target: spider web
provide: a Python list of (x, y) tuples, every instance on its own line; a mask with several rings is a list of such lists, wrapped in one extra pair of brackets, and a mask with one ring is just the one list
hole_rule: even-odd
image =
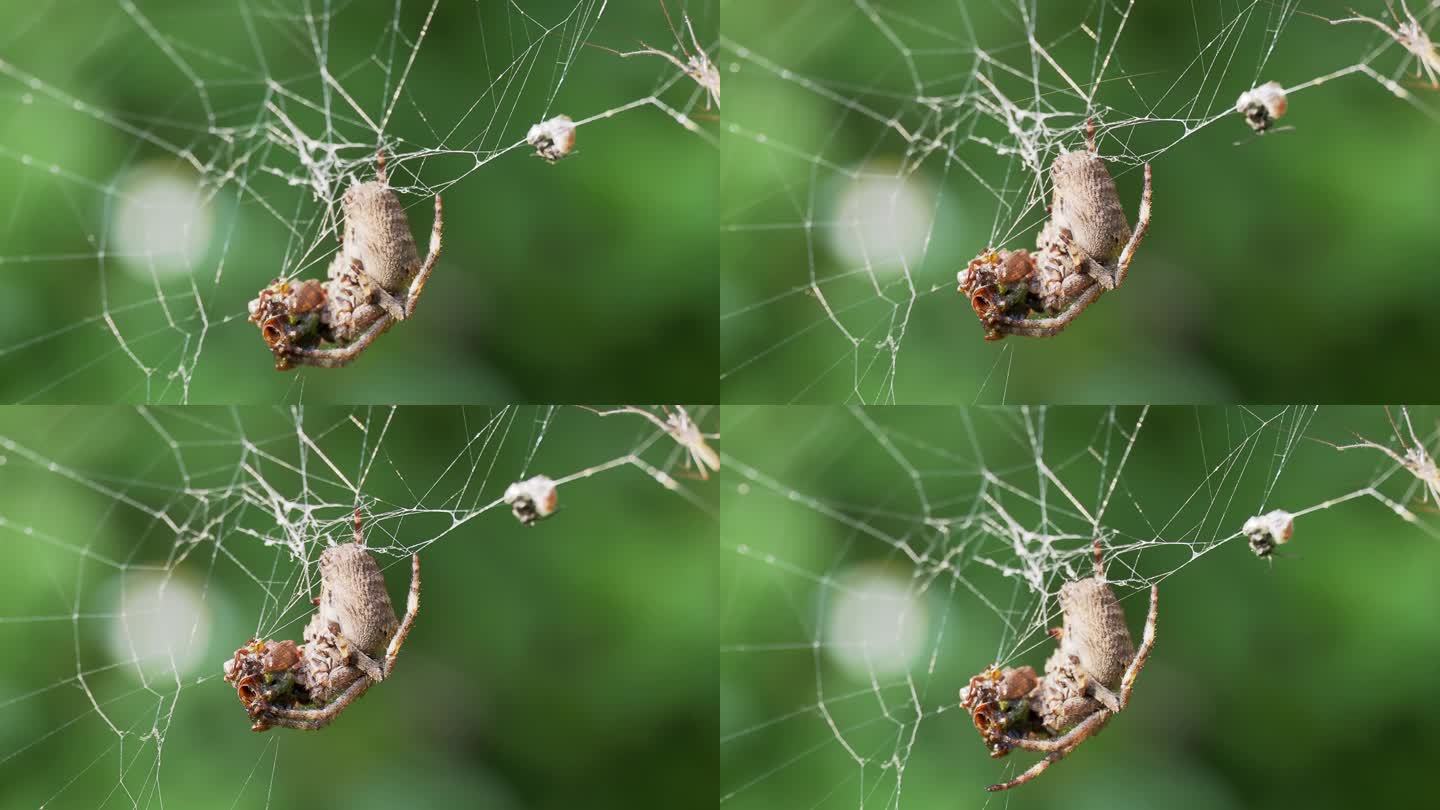
[[(0, 541), (9, 568), (0, 602), (0, 638), (25, 661), (0, 673), (0, 804), (19, 807), (295, 807), (376, 801), (432, 807), (465, 796), (487, 796), (487, 806), (631, 806), (635, 791), (616, 776), (614, 757), (671, 745), (679, 758), (713, 738), (713, 685), (693, 676), (713, 655), (713, 636), (694, 632), (694, 623), (712, 615), (713, 545), (717, 489), (692, 475), (682, 448), (650, 423), (559, 407), (224, 409), (220, 408), (0, 409)], [(394, 603), (402, 609), (411, 553), (422, 561), (421, 614), (401, 653), (395, 679), (376, 688), (323, 731), (254, 734), (219, 666), (249, 637), (299, 639), (318, 588), (317, 557), (331, 544), (350, 542), (350, 512), (362, 505), (366, 545), (381, 563)], [(542, 473), (559, 483), (559, 511), (534, 527), (521, 527), (501, 498), (508, 484)], [(538, 764), (563, 761), (570, 779), (534, 778)], [(654, 730), (696, 717), (695, 738)], [(704, 429), (716, 430), (717, 411), (701, 407), (688, 411)], [(606, 727), (615, 749), (596, 750), (591, 723)], [(672, 598), (675, 606), (659, 619), (636, 620)], [(666, 646), (666, 657), (626, 653), (651, 644)], [(554, 740), (554, 722), (575, 742)]]
[[(1348, 784), (1321, 741), (1295, 741), (1288, 717), (1306, 717), (1317, 736), (1332, 729), (1308, 704), (1370, 671), (1371, 645), (1407, 646), (1431, 621), (1440, 530), (1428, 484), (1378, 451), (1336, 450), (1359, 434), (1403, 454), (1414, 445), (1397, 410), (1397, 434), (1381, 408), (859, 408), (726, 408), (721, 544), (721, 807), (970, 807), (1092, 792), (1101, 806), (1149, 806), (1156, 796), (1193, 788), (1195, 806), (1234, 806), (1233, 785), (1245, 785), (1246, 803), (1264, 807), (1299, 794), (1312, 806), (1353, 806), (1375, 783)], [(1019, 752), (992, 764), (956, 694), (988, 665), (1041, 667), (1053, 646), (1045, 628), (1060, 625), (1056, 595), (1062, 583), (1091, 575), (1091, 543), (1103, 542), (1107, 574), (1138, 635), (1149, 586), (1159, 584), (1158, 643), (1130, 704), (1102, 735), (1032, 784), (988, 802), (982, 787), (1019, 775), (1036, 757)], [(1395, 749), (1395, 790), (1423, 789), (1405, 769), (1428, 760), (1423, 730), (1391, 736), (1393, 722), (1435, 718), (1433, 708), (1381, 695), (1363, 717), (1334, 727), (1351, 742)], [(1268, 563), (1252, 555), (1241, 529), (1248, 518), (1276, 508), (1294, 514), (1294, 537)], [(1436, 411), (1407, 409), (1429, 459), (1440, 446)], [(1401, 656), (1424, 674), (1440, 659), (1440, 644)], [(1267, 666), (1283, 672), (1292, 689), (1265, 688)], [(1245, 743), (1234, 748), (1233, 729), (1245, 724)]]
[[(1296, 389), (1316, 394), (1312, 342), (1266, 340), (1260, 370), (1254, 334), (1235, 322), (1259, 323), (1259, 305), (1285, 311), (1284, 324), (1305, 335), (1331, 328), (1340, 312), (1349, 325), (1334, 350), (1373, 360), (1385, 351), (1364, 336), (1368, 324), (1381, 331), (1394, 311), (1355, 302), (1345, 269), (1381, 244), (1392, 246), (1400, 285), (1437, 245), (1413, 207), (1433, 210), (1437, 197), (1409, 180), (1432, 165), (1440, 93), (1413, 85), (1416, 58), (1370, 24), (1329, 25), (1355, 4), (1263, 0), (1210, 3), (1032, 2), (935, 3), (903, 0), (735, 5), (727, 11), (719, 61), (732, 82), (722, 138), (722, 373), (727, 401), (886, 402), (1289, 401)], [(1135, 221), (1143, 164), (1153, 164), (1155, 220), (1123, 292), (1105, 297), (1057, 339), (983, 342), (980, 324), (956, 290), (956, 273), (984, 248), (1032, 249), (1050, 198), (1048, 168), (1057, 154), (1081, 147), (1087, 118), (1100, 128), (1098, 148), (1116, 179), (1128, 220)], [(1254, 137), (1233, 108), (1241, 92), (1272, 79), (1286, 87), (1294, 130)], [(1380, 360), (1373, 379), (1398, 399), (1415, 396), (1402, 364)], [(1440, 3), (1410, 2), (1426, 31), (1440, 28)], [(1356, 7), (1389, 23), (1391, 14), (1377, 1)], [(1301, 235), (1327, 233), (1323, 251)], [(1311, 190), (1325, 196), (1329, 210), (1312, 205)], [(1344, 181), (1368, 174), (1372, 186)]]
[[(674, 321), (678, 309), (709, 303), (710, 287), (673, 276), (674, 265), (701, 262), (703, 239), (681, 256), (668, 240), (641, 251), (623, 239), (594, 240), (597, 207), (612, 206), (617, 217), (635, 215), (635, 196), (604, 180), (645, 148), (657, 154), (650, 168), (627, 172), (640, 181), (668, 174), (672, 179), (647, 200), (681, 213), (697, 210), (685, 159), (699, 166), (713, 159), (715, 138), (700, 89), (661, 59), (621, 59), (601, 47), (674, 46), (661, 5), (590, 0), (306, 0), (241, 0), (202, 4), (135, 0), (89, 3), (81, 16), (67, 3), (48, 0), (12, 10), (0, 39), (0, 262), (9, 293), (0, 313), (0, 350), (6, 401), (252, 402), (298, 401), (307, 387), (322, 400), (391, 402), (417, 399), (448, 401), (511, 401), (565, 374), (571, 329), (596, 332), (595, 350), (619, 354), (631, 339), (602, 308), (622, 303), (636, 328)], [(395, 350), (348, 375), (276, 375), (245, 306), (272, 278), (322, 278), (336, 248), (340, 197), (351, 183), (373, 179), (379, 148), (423, 252), (435, 194), (445, 194), (450, 220), (444, 256), (420, 319), (385, 337)], [(524, 141), (532, 123), (565, 113), (579, 125), (577, 155), (557, 167), (545, 166)], [(669, 3), (677, 20), (687, 14), (701, 37), (714, 36), (715, 11), (695, 1)], [(654, 367), (681, 363), (690, 336), (680, 333), (673, 352), (654, 348)], [(594, 306), (580, 312), (542, 291), (562, 285)], [(603, 378), (585, 390), (587, 397), (605, 394)], [(676, 216), (676, 233), (688, 234), (685, 218)], [(643, 385), (615, 389), (633, 398)]]

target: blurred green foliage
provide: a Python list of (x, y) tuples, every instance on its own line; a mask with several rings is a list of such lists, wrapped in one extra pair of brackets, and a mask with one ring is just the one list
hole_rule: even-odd
[[(726, 442), (720, 559), (721, 793), (729, 810), (777, 808), (1162, 807), (1182, 808), (1415, 806), (1431, 793), (1429, 767), (1440, 755), (1432, 730), (1440, 715), (1425, 689), (1439, 677), (1440, 553), (1434, 502), (1421, 502), (1415, 479), (1400, 471), (1379, 487), (1411, 509), (1428, 533), (1367, 496), (1296, 518), (1294, 537), (1270, 563), (1254, 556), (1238, 533), (1246, 518), (1266, 508), (1300, 510), (1365, 488), (1395, 466), (1377, 451), (1333, 449), (1358, 434), (1398, 448), (1381, 408), (1272, 409), (1163, 407), (1110, 411), (1088, 407), (994, 410), (921, 407), (870, 408), (859, 414), (835, 407), (727, 407), (722, 415)], [(1136, 634), (1144, 617), (1143, 581), (1161, 577), (1157, 645), (1125, 713), (1034, 782), (997, 797), (982, 788), (1019, 773), (1037, 758), (1021, 751), (993, 762), (958, 703), (958, 690), (1003, 651), (1016, 652), (1006, 663), (1042, 666), (1053, 645), (1039, 633), (1019, 639), (1000, 616), (1024, 626), (1039, 600), (1018, 578), (1028, 572), (1007, 537), (957, 525), (966, 516), (996, 515), (976, 494), (986, 490), (1027, 530), (1074, 533), (1059, 545), (1083, 564), (1090, 533), (1059, 485), (1101, 518), (1111, 547), (1162, 541), (1110, 556), (1107, 576), (1133, 581), (1117, 588)], [(904, 677), (845, 670), (829, 617), (856, 569), (888, 571), (928, 614), (928, 634)], [(1416, 428), (1434, 450), (1439, 411), (1412, 408)], [(1036, 471), (1037, 453), (1053, 468), (1058, 484)], [(1041, 505), (1057, 528), (1041, 530)], [(1012, 569), (1003, 577), (981, 559)], [(1034, 504), (1007, 487), (1041, 497)]]
[[(1383, 3), (1038, 3), (893, 1), (882, 3), (729, 3), (723, 11), (728, 89), (722, 149), (721, 365), (727, 402), (894, 400), (901, 403), (1072, 402), (1430, 401), (1440, 394), (1440, 377), (1420, 371), (1440, 350), (1433, 309), (1439, 293), (1440, 92), (1412, 86), (1413, 106), (1359, 73), (1292, 94), (1284, 131), (1256, 139), (1238, 115), (1226, 112), (1244, 90), (1270, 79), (1291, 87), (1361, 62), (1388, 41), (1373, 25), (1327, 25), (1354, 7), (1389, 21)], [(997, 158), (996, 149), (1019, 144), (1000, 114), (953, 103), (962, 93), (991, 97), (973, 75), (983, 71), (1021, 110), (1056, 110), (1048, 126), (1078, 128), (1087, 106), (1026, 42), (1026, 13), (1044, 50), (1085, 88), (1110, 57), (1093, 109), (1109, 130), (1099, 148), (1110, 158), (1127, 216), (1134, 222), (1142, 183), (1135, 156), (1164, 150), (1154, 162), (1154, 217), (1124, 290), (1104, 297), (1056, 339), (984, 342), (978, 321), (955, 289), (955, 275), (997, 232), (1004, 248), (1033, 248), (1044, 210), (1008, 206), (1030, 197), (1035, 176), (1012, 154)], [(892, 256), (874, 255), (875, 279), (830, 248), (839, 230), (834, 199), (856, 169), (894, 176), (902, 159), (919, 166), (906, 178), (921, 189), (935, 224), (922, 262), (912, 265), (913, 295)], [(1393, 43), (1373, 64), (1385, 76), (1398, 74), (1406, 54)], [(843, 334), (806, 287), (816, 280), (849, 335)], [(909, 150), (891, 122), (924, 137)], [(1112, 56), (1109, 50), (1125, 8), (1132, 8)], [(904, 339), (893, 368), (886, 336)], [(1219, 119), (1187, 137), (1187, 128), (1213, 115)]]
[[(527, 530), (501, 505), (456, 526), (450, 516), (491, 502), (521, 473), (560, 476), (627, 455), (653, 432), (638, 420), (559, 409), (536, 447), (547, 408), (501, 414), (487, 408), (305, 409), (304, 433), (335, 465), (304, 451), (293, 413), (269, 409), (167, 408), (141, 413), (112, 408), (0, 408), (0, 542), (7, 571), (0, 593), (0, 643), (11, 652), (0, 672), (0, 807), (368, 808), (418, 807), (571, 808), (699, 807), (715, 792), (714, 607), (715, 485), (682, 481), (699, 503), (687, 502), (628, 465), (561, 486), (559, 513)], [(311, 562), (329, 539), (344, 543), (351, 493), (342, 478), (360, 484), (368, 515), (367, 544), (379, 550), (392, 596), (403, 607), (407, 550), (417, 547), (422, 563), (421, 611), (391, 679), (376, 686), (326, 730), (253, 733), (232, 688), (221, 679), (221, 663), (254, 633), (298, 639), (309, 614), (314, 570), (296, 565), (268, 505), (267, 486), (297, 505), (284, 514), (294, 523), (309, 506), (328, 524), (303, 538)], [(139, 683), (137, 666), (117, 659), (107, 641), (117, 630), (116, 599), (156, 574), (201, 594), (202, 651), (196, 669)], [(137, 633), (166, 620), (181, 627), (175, 649), (188, 650), (191, 617), (129, 615)], [(659, 443), (644, 457), (670, 470), (672, 448)], [(365, 438), (351, 417), (371, 428)]]
[[(433, 4), (420, 1), (137, 3), (135, 16), (111, 0), (37, 4), (0, 0), (0, 130), (0, 277), (8, 293), (0, 304), (0, 401), (177, 401), (188, 395), (175, 368), (186, 367), (191, 403), (310, 402), (715, 401), (716, 149), (651, 105), (581, 127), (575, 156), (551, 167), (522, 147), (480, 165), (480, 158), (518, 142), (543, 114), (567, 113), (578, 120), (646, 98), (676, 73), (663, 59), (624, 59), (584, 43), (627, 49), (642, 39), (661, 47), (674, 41), (659, 3), (555, 0), (440, 2), (418, 51), (414, 47)], [(322, 209), (309, 186), (289, 181), (309, 176), (293, 149), (279, 146), (291, 130), (265, 103), (276, 105), (312, 139), (347, 144), (337, 153), (368, 179), (376, 134), (318, 71), (323, 65), (376, 122), (406, 77), (384, 134), (398, 156), (390, 169), (423, 251), (432, 219), (427, 188), (444, 192), (447, 225), (443, 255), (413, 322), (398, 325), (349, 369), (277, 374), (255, 327), (245, 321), (246, 302), (281, 273), (323, 278), (335, 241), (320, 231)], [(144, 264), (128, 270), (108, 231), (125, 194), (117, 190), (125, 171), (151, 163), (178, 171), (211, 198), (215, 237), (189, 274), (155, 281)], [(715, 39), (718, 21), (713, 5), (670, 2), (672, 13), (688, 11), (703, 42)], [(662, 94), (667, 104), (703, 115), (692, 82), (683, 79)], [(188, 151), (207, 166), (203, 178), (176, 156)], [(337, 196), (349, 175), (333, 172)]]

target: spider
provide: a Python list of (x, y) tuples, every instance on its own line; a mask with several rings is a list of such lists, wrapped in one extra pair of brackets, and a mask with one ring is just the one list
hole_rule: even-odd
[[(1123, 284), (1132, 260), (1150, 224), (1152, 188), (1150, 164), (1144, 165), (1144, 188), (1135, 230), (1131, 232), (1118, 198), (1113, 178), (1097, 154), (1093, 122), (1087, 122), (1086, 149), (1062, 153), (1050, 167), (1054, 192), (1049, 218), (1037, 237), (1037, 252), (985, 249), (958, 274), (959, 290), (967, 296), (986, 330), (985, 340), (999, 340), (1008, 335), (1051, 337), (1057, 335), (1104, 292)], [(1030, 318), (1030, 313), (1042, 313), (1048, 317)]]
[[(1357, 435), (1358, 443), (1343, 445), (1331, 445), (1341, 452), (1351, 449), (1371, 449), (1380, 451), (1416, 478), (1425, 489), (1424, 497), (1431, 498), (1435, 506), (1440, 506), (1440, 467), (1426, 450), (1424, 444), (1416, 433), (1407, 408), (1401, 408), (1401, 416), (1413, 446), (1406, 447), (1403, 457), (1390, 448)], [(1392, 430), (1404, 448), (1405, 440), (1398, 425), (1387, 409), (1387, 415), (1390, 419)]]
[(1030, 666), (1003, 669), (993, 666), (974, 677), (960, 693), (962, 707), (968, 711), (993, 757), (1003, 757), (1015, 748), (1047, 754), (1015, 779), (987, 787), (987, 791), (1007, 790), (1034, 779), (1103, 728), (1115, 714), (1127, 707), (1135, 682), (1153, 649), (1158, 608), (1158, 585), (1151, 588), (1148, 615), (1139, 649), (1135, 648), (1118, 601), (1105, 579), (1100, 541), (1094, 541), (1094, 576), (1064, 584), (1059, 591), (1064, 626), (1049, 630), (1058, 643), (1040, 678)]
[(443, 227), (441, 195), (435, 195), (435, 214), (428, 254), (422, 264), (403, 208), (387, 180), (384, 151), (377, 153), (377, 180), (353, 185), (345, 192), (342, 203), (346, 224), (341, 248), (330, 265), (325, 284), (311, 279), (300, 283), (277, 279), (249, 303), (249, 320), (257, 325), (275, 357), (276, 370), (289, 370), (297, 364), (333, 368), (349, 364), (396, 322), (410, 318), (440, 255)]
[(640, 55), (656, 55), (668, 60), (699, 85), (706, 93), (706, 110), (710, 109), (712, 101), (716, 109), (720, 109), (720, 72), (698, 41), (687, 13), (682, 18), (694, 49), (693, 53), (688, 53), (682, 36), (674, 25), (667, 8), (662, 0), (661, 5), (678, 46), (686, 59), (682, 61), (672, 53), (656, 49), (641, 40), (642, 49), (626, 52), (605, 48), (623, 58)]
[(1417, 80), (1422, 74), (1428, 78), (1430, 89), (1440, 89), (1440, 53), (1416, 17), (1408, 8), (1408, 3), (1402, 0), (1401, 7), (1407, 20), (1402, 22), (1396, 12), (1392, 2), (1387, 0), (1387, 8), (1395, 24), (1393, 28), (1378, 19), (1362, 15), (1352, 9), (1352, 17), (1328, 21), (1333, 25), (1353, 22), (1368, 23), (1376, 27), (1417, 58), (1416, 74)]
[(401, 647), (412, 628), (419, 609), (420, 571), (418, 555), (412, 555), (412, 577), (403, 621), (395, 616), (378, 563), (364, 547), (360, 509), (354, 513), (354, 542), (327, 549), (320, 557), (321, 593), (314, 603), (319, 608), (303, 632), (305, 643), (297, 646), (294, 641), (251, 640), (224, 664), (225, 681), (235, 684), (237, 695), (253, 721), (252, 730), (261, 732), (275, 726), (311, 730), (325, 727), (372, 686), (391, 676)]
[(715, 450), (709, 446), (706, 440), (718, 438), (718, 434), (703, 433), (684, 408), (678, 405), (666, 410), (666, 418), (662, 420), (649, 411), (635, 406), (629, 406), (603, 411), (586, 407), (601, 417), (624, 413), (640, 415), (668, 434), (688, 452), (688, 463), (693, 465), (701, 480), (708, 480), (708, 472), (720, 470), (720, 459)]

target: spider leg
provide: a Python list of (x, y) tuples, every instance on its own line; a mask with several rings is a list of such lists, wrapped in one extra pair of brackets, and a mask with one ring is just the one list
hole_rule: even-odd
[(635, 414), (645, 418), (661, 430), (669, 433), (673, 427), (650, 412), (633, 405), (605, 410), (600, 410), (582, 405), (580, 407), (602, 417), (621, 414)]
[(285, 358), (294, 364), (330, 368), (341, 368), (356, 359), (365, 348), (396, 322), (387, 314), (380, 318), (371, 326), (354, 340), (343, 347), (321, 349), (294, 347), (285, 353)]
[[(386, 673), (381, 663), (376, 660), (363, 651), (346, 641), (344, 643), (349, 645), (350, 656), (353, 661), (353, 665), (362, 671), (368, 678), (377, 683), (385, 679)], [(337, 641), (342, 640), (337, 635)]]
[(1011, 789), (1032, 780), (1048, 769), (1050, 765), (1064, 758), (1069, 751), (1062, 751), (1049, 754), (1037, 762), (1027, 770), (1013, 779), (1006, 782), (987, 786), (985, 791), (996, 792)]
[(376, 304), (388, 314), (394, 320), (402, 320), (407, 317), (407, 310), (405, 305), (397, 298), (382, 288), (374, 288)]
[(1103, 709), (1092, 714), (1063, 735), (1049, 739), (1012, 738), (1005, 741), (1013, 747), (1028, 751), (1043, 753), (1054, 753), (1072, 749), (1089, 737), (1098, 732), (1109, 720), (1113, 713)]
[(708, 58), (704, 48), (699, 42), (687, 13), (683, 18), (687, 30), (690, 35), (692, 43), (694, 47), (694, 52)]
[(689, 447), (691, 457), (702, 480), (708, 480), (707, 468), (711, 471), (720, 471), (720, 460), (718, 454), (702, 440)]
[(1147, 162), (1144, 166), (1144, 183), (1141, 202), (1135, 229), (1120, 255), (1114, 275), (1114, 286), (1121, 286), (1127, 274), (1129, 266), (1147, 231), (1150, 223), (1152, 203), (1152, 177), (1151, 166)]
[(384, 664), (384, 673), (387, 677), (392, 673), (400, 648), (411, 630), (418, 614), (420, 586), (420, 566), (418, 554), (413, 554), (412, 559), (412, 579), (407, 599), (407, 606), (405, 616), (387, 648)]
[(1113, 691), (1099, 682), (1091, 681), (1089, 688), (1091, 696), (1113, 713), (1121, 711), (1123, 707), (1117, 694)]
[(336, 699), (322, 708), (314, 709), (288, 709), (271, 707), (257, 719), (255, 731), (263, 731), (267, 727), (282, 727), (306, 730), (314, 730), (322, 728), (332, 722), (349, 705), (365, 693), (373, 683), (367, 676), (361, 676), (353, 683)]
[(1013, 739), (1009, 741), (1014, 747), (1029, 751), (1046, 752), (1047, 756), (1037, 762), (1029, 769), (1008, 782), (988, 786), (986, 790), (992, 792), (1010, 789), (1032, 780), (1037, 777), (1052, 765), (1071, 753), (1078, 745), (1102, 729), (1113, 715), (1107, 710), (1103, 709), (1094, 713), (1061, 737), (1050, 740)]
[(1072, 299), (1078, 296), (1091, 285), (1098, 283), (1103, 287), (1107, 281), (1112, 284), (1107, 290), (1113, 288), (1113, 282), (1098, 263), (1087, 257), (1084, 264), (1088, 266), (1086, 272), (1072, 274), (1066, 278), (1061, 287), (1060, 295), (1065, 298)]
[(365, 267), (362, 259), (356, 258), (351, 261), (351, 269), (360, 282), (365, 295), (373, 295), (376, 305), (390, 315), (394, 320), (403, 320), (406, 316), (405, 306), (398, 299), (382, 287), (377, 286), (370, 282), (365, 272)]
[(438, 261), (442, 246), (443, 222), (443, 209), (441, 196), (437, 194), (435, 198), (435, 214), (428, 254), (423, 264), (412, 281), (405, 300), (404, 317), (412, 315), (426, 282)]
[(1130, 663), (1127, 667), (1122, 678), (1119, 699), (1119, 704), (1122, 709), (1126, 706), (1138, 675), (1148, 659), (1155, 641), (1155, 631), (1158, 612), (1158, 585), (1152, 585), (1150, 597), (1150, 605), (1141, 643)]
[(1104, 291), (1103, 287), (1096, 285), (1086, 290), (1058, 315), (1052, 317), (1039, 319), (1000, 317), (993, 330), (1002, 335), (1010, 335), (1036, 337), (1051, 337), (1057, 335)]
[(669, 61), (687, 75), (690, 75), (690, 66), (686, 64), (669, 52), (660, 50), (652, 47), (643, 41), (640, 42), (646, 47), (641, 50), (626, 52), (616, 52), (617, 55), (623, 58), (640, 55), (657, 55)]

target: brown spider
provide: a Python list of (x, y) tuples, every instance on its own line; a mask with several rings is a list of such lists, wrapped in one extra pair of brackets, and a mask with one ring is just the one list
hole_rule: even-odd
[(682, 55), (686, 57), (684, 62), (670, 52), (657, 49), (641, 40), (642, 49), (626, 52), (605, 48), (623, 58), (639, 55), (656, 55), (668, 60), (699, 85), (707, 93), (705, 108), (709, 111), (712, 101), (716, 109), (720, 109), (720, 72), (698, 41), (687, 13), (682, 18), (694, 49), (693, 53), (688, 52), (682, 36), (675, 27), (663, 0), (661, 6)]
[(420, 583), (418, 555), (412, 555), (412, 577), (404, 620), (396, 618), (378, 564), (364, 546), (359, 508), (354, 513), (354, 542), (326, 549), (320, 557), (321, 595), (314, 602), (319, 608), (303, 632), (304, 644), (252, 639), (224, 664), (225, 680), (235, 685), (238, 696), (252, 720), (252, 731), (263, 731), (275, 726), (311, 730), (325, 727), (372, 686), (391, 676), (398, 654), (418, 615)]
[[(1152, 189), (1150, 164), (1144, 165), (1144, 188), (1135, 231), (1130, 230), (1111, 175), (1096, 151), (1094, 122), (1087, 122), (1087, 149), (1062, 153), (1051, 166), (1051, 179), (1054, 190), (1050, 216), (1037, 237), (1037, 252), (985, 249), (958, 274), (959, 291), (967, 296), (986, 331), (985, 340), (998, 340), (1008, 335), (1047, 337), (1057, 335), (1104, 292), (1120, 286), (1150, 223)], [(1035, 312), (1049, 317), (1029, 318)]]
[(442, 197), (435, 195), (435, 213), (428, 255), (422, 264), (402, 204), (388, 184), (383, 151), (377, 154), (377, 180), (350, 186), (341, 200), (346, 223), (342, 246), (329, 267), (326, 283), (310, 280), (296, 283), (278, 278), (249, 303), (249, 320), (257, 325), (275, 357), (277, 371), (304, 365), (335, 368), (348, 364), (396, 322), (410, 318), (440, 255), (443, 227)]
[(1133, 687), (1153, 648), (1158, 607), (1158, 586), (1152, 586), (1148, 615), (1139, 649), (1134, 646), (1121, 606), (1105, 579), (1099, 540), (1094, 543), (1094, 576), (1062, 585), (1058, 596), (1063, 615), (1063, 627), (1049, 630), (1059, 646), (1046, 662), (1045, 675), (1038, 678), (1032, 667), (1006, 668), (991, 667), (972, 678), (960, 694), (962, 707), (966, 709), (994, 758), (1006, 756), (1014, 747), (1047, 755), (1013, 780), (987, 787), (989, 791), (1007, 790), (1032, 780), (1099, 731), (1128, 704)]

